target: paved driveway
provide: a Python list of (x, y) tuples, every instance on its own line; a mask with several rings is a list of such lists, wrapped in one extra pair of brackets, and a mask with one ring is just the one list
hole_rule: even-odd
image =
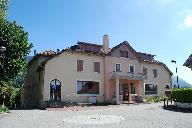
[(64, 108), (60, 109), (38, 110), (15, 110), (8, 114), (4, 115), (0, 115), (0, 128), (73, 128), (77, 127), (82, 128), (90, 128), (94, 127), (103, 128), (118, 128), (116, 127), (123, 128), (192, 128), (192, 113), (188, 113), (176, 112), (165, 110), (161, 108), (162, 104), (158, 103), (159, 104), (149, 104), (133, 105), (129, 106), (125, 105), (113, 106), (102, 106), (86, 107), (82, 107)]

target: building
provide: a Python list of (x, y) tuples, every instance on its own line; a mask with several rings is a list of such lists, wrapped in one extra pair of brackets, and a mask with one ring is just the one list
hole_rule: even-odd
[(166, 92), (171, 90), (171, 79), (172, 73), (164, 63), (154, 60), (154, 55), (138, 52), (137, 52), (131, 47), (127, 41), (125, 41), (116, 46), (111, 49), (109, 47), (109, 39), (107, 35), (103, 35), (103, 45), (92, 44), (92, 43), (79, 42), (75, 45), (56, 53), (52, 51), (48, 51), (35, 55), (32, 60), (28, 64), (28, 71), (22, 94), (22, 103), (24, 107), (35, 107), (33, 106), (41, 107), (46, 105), (50, 101), (75, 102), (88, 103), (86, 102), (109, 103), (114, 103), (119, 104), (123, 102), (130, 102), (134, 101), (136, 96), (140, 96), (144, 99), (150, 96), (164, 96)]
[(189, 69), (190, 67), (192, 71), (192, 54), (191, 54), (188, 59), (187, 59), (183, 65), (184, 66), (188, 67)]

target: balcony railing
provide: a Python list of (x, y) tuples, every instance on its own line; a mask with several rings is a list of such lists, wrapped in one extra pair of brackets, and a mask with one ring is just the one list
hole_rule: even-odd
[(111, 78), (121, 78), (133, 80), (142, 80), (147, 79), (146, 75), (145, 75), (142, 73), (133, 74), (128, 72), (129, 73), (121, 72), (111, 72), (110, 75)]

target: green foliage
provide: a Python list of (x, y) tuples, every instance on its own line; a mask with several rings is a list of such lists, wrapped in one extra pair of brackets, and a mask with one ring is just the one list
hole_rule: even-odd
[(155, 97), (150, 97), (145, 100), (148, 102), (153, 102), (157, 103), (163, 101), (164, 99), (168, 99), (167, 98), (166, 96), (159, 96), (161, 97), (157, 96), (153, 96)]
[(188, 103), (192, 103), (192, 88), (183, 88), (181, 89), (173, 89), (172, 92), (172, 96), (174, 101), (177, 102)]
[(1, 80), (6, 81), (10, 81), (10, 79), (14, 79), (20, 72), (22, 70), (25, 68), (26, 68), (26, 60), (25, 60), (30, 51), (31, 47), (32, 49), (32, 44), (29, 44), (28, 41), (28, 33), (25, 32), (22, 27), (16, 24), (16, 22), (11, 22), (3, 20), (0, 20), (0, 37), (1, 45), (7, 48), (6, 49), (5, 53), (4, 51), (5, 57), (3, 60), (3, 66), (0, 66), (0, 72), (1, 70), (0, 78)]
[(5, 113), (9, 112), (9, 109), (5, 106), (0, 106), (0, 113)]
[(16, 102), (17, 104), (20, 100), (21, 89), (19, 88), (15, 88), (11, 86), (7, 83), (2, 81), (0, 81), (0, 105), (4, 105), (3, 104), (9, 108), (15, 108)]
[(0, 0), (0, 18), (4, 18), (2, 19), (6, 18), (8, 6), (9, 0)]
[(26, 75), (27, 71), (27, 69), (22, 70), (16, 77), (14, 77), (16, 78), (10, 81), (9, 82), (13, 87), (20, 88), (23, 86)]

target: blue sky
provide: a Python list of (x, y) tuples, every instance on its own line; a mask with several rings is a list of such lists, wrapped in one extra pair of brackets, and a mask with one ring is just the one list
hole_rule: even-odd
[(78, 41), (82, 41), (100, 44), (102, 44), (102, 37), (104, 34), (108, 34), (110, 39), (110, 48), (125, 40), (129, 42), (132, 47), (137, 51), (155, 54), (157, 60), (164, 62), (174, 73), (175, 71), (175, 65), (170, 62), (174, 58), (177, 62), (179, 76), (188, 82), (192, 84), (192, 71), (189, 69), (182, 66), (185, 61), (192, 52), (192, 0), (10, 0), (8, 19), (12, 21), (16, 20), (18, 24), (24, 27), (25, 31), (29, 32), (29, 41), (33, 43), (32, 56), (34, 48), (39, 52), (51, 49), (56, 50), (57, 48), (62, 49), (69, 47)]

